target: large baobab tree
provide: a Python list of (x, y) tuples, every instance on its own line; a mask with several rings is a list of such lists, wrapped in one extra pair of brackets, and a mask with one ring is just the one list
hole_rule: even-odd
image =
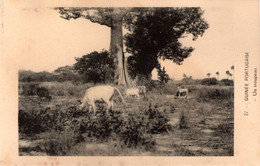
[(115, 73), (114, 80), (118, 80), (117, 83), (129, 86), (130, 80), (126, 68), (125, 57), (123, 51), (123, 39), (122, 26), (124, 25), (127, 29), (129, 33), (126, 36), (126, 40), (127, 52), (133, 55), (128, 58), (130, 73), (133, 79), (136, 75), (135, 73), (146, 76), (151, 76), (151, 72), (154, 68), (159, 66), (158, 62), (158, 58), (169, 59), (178, 64), (180, 64), (184, 59), (188, 57), (193, 50), (191, 47), (187, 48), (182, 46), (178, 39), (182, 37), (184, 33), (192, 34), (194, 40), (203, 35), (208, 26), (207, 22), (203, 19), (203, 11), (199, 8), (137, 8), (133, 7), (121, 8), (73, 8), (75, 7), (67, 8), (60, 7), (55, 9), (59, 10), (61, 17), (68, 20), (72, 19), (83, 18), (87, 19), (92, 22), (107, 26), (111, 28), (111, 35), (110, 48), (109, 52), (111, 57), (115, 59), (114, 62), (117, 65)]
[(121, 84), (129, 86), (130, 81), (128, 76), (127, 71), (125, 68), (125, 58), (123, 52), (123, 35), (122, 31), (123, 19), (124, 17), (128, 12), (138, 10), (138, 8), (77, 8), (73, 7), (69, 8), (60, 7), (55, 9), (59, 10), (61, 17), (65, 19), (70, 20), (71, 18), (76, 19), (81, 17), (89, 20), (94, 23), (98, 23), (98, 24), (107, 26), (111, 28), (111, 34), (110, 47), (109, 52), (111, 57), (114, 58), (114, 63), (118, 65), (117, 66), (115, 73), (115, 80), (117, 80), (117, 84)]

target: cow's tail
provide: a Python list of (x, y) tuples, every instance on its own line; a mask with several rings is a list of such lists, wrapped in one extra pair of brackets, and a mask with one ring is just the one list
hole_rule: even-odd
[(115, 87), (115, 89), (119, 94), (121, 98), (123, 103), (125, 103), (125, 101), (121, 93), (118, 88)]

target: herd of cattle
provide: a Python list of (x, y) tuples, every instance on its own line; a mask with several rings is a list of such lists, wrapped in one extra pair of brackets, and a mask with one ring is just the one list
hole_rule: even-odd
[[(123, 103), (125, 104), (125, 101), (123, 96), (119, 90), (119, 89), (110, 85), (101, 85), (93, 87), (87, 89), (83, 98), (81, 101), (80, 109), (82, 109), (87, 105), (89, 106), (89, 110), (90, 112), (92, 107), (94, 111), (94, 114), (96, 114), (96, 109), (95, 102), (97, 101), (101, 101), (105, 102), (108, 106), (106, 110), (106, 112), (107, 114), (109, 109), (113, 110), (113, 100), (112, 100), (115, 93), (116, 92), (118, 93)], [(132, 97), (136, 97), (139, 99), (141, 95), (145, 97), (146, 97), (147, 89), (145, 86), (136, 86), (138, 87), (128, 88), (125, 91), (125, 96), (126, 98), (131, 96)], [(183, 98), (188, 99), (188, 89), (184, 89), (178, 88), (175, 98)]]

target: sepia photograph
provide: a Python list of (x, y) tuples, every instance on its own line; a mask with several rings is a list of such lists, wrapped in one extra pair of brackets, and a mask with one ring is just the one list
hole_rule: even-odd
[[(144, 8), (130, 7), (120, 8), (116, 7), (104, 8), (70, 8), (59, 7), (51, 9), (24, 10), (24, 15), (40, 15), (35, 25), (28, 27), (31, 32), (32, 36), (28, 37), (41, 51), (35, 50), (34, 57), (19, 69), (18, 77), (19, 81), (19, 112), (18, 116), (19, 134), (19, 155), (24, 156), (31, 155), (35, 156), (48, 155), (61, 156), (169, 156), (234, 156), (234, 70), (233, 60), (235, 56), (230, 49), (220, 50), (218, 45), (220, 38), (214, 38), (212, 33), (214, 29), (223, 30), (223, 33), (228, 33), (218, 21), (211, 22), (210, 17), (216, 12), (197, 7), (184, 7)], [(50, 19), (56, 22), (55, 27), (49, 26), (41, 29), (41, 36), (37, 37), (38, 31), (44, 17), (44, 12), (51, 13)], [(53, 43), (52, 47), (48, 45), (49, 41), (62, 37), (64, 42)], [(206, 52), (204, 47), (210, 47), (217, 52)], [(216, 62), (225, 60), (221, 66)], [(40, 59), (47, 56), (45, 63)]]
[(260, 155), (259, 118), (259, 71), (260, 63), (259, 8), (256, 0), (235, 3), (227, 0), (222, 2), (217, 1), (193, 3), (135, 3), (89, 3), (30, 3), (14, 1), (7, 3), (1, 3), (2, 17), (2, 36), (1, 47), (3, 55), (1, 59), (1, 108), (2, 112), (0, 122), (1, 129), (0, 140), (0, 165), (79, 165), (86, 163), (96, 165), (164, 165), (171, 165), (174, 161), (179, 164), (194, 165), (231, 164), (259, 164), (260, 160), (255, 158)]

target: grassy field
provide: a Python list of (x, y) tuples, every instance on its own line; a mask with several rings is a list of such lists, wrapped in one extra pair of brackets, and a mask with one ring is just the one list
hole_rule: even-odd
[[(133, 97), (127, 98), (125, 106), (116, 95), (115, 98), (114, 110), (109, 112), (109, 116), (105, 114), (106, 105), (103, 103), (97, 103), (98, 109), (96, 116), (86, 110), (79, 110), (79, 101), (83, 97), (85, 90), (94, 85), (88, 84), (75, 85), (70, 82), (56, 83), (58, 82), (46, 82), (42, 83), (19, 83), (19, 155), (25, 155), (40, 156), (44, 155), (89, 156), (232, 156), (234, 144), (234, 93), (233, 86), (213, 86), (191, 85), (186, 87), (191, 90), (189, 100), (179, 99), (175, 99), (173, 95), (176, 93), (177, 86), (173, 84), (168, 84), (164, 86), (149, 89), (146, 97), (138, 99)], [(120, 91), (123, 92), (123, 87), (119, 87)]]

